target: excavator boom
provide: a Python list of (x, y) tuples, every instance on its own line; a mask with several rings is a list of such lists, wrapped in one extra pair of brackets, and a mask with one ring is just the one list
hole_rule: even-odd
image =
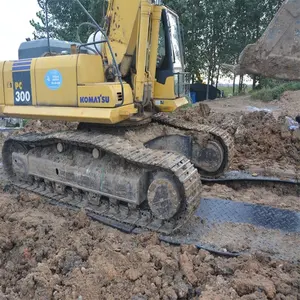
[(251, 44), (246, 47), (241, 54), (239, 60), (239, 65), (235, 66), (234, 71), (237, 74), (241, 75), (248, 74), (261, 75), (272, 78), (292, 80), (300, 80), (300, 0), (286, 0), (283, 4), (273, 19), (260, 39), (255, 44)]

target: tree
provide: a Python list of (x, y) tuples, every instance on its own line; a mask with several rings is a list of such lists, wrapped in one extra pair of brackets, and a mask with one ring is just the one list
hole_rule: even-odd
[[(165, 4), (176, 11), (179, 15), (183, 30), (185, 49), (186, 70), (192, 74), (193, 81), (200, 77), (200, 73), (208, 78), (208, 83), (215, 83), (217, 86), (220, 76), (220, 65), (224, 63), (233, 64), (237, 63), (240, 54), (247, 44), (256, 42), (262, 34), (272, 19), (284, 0), (184, 0), (164, 0)], [(64, 40), (74, 41), (78, 40), (76, 34), (78, 25), (83, 22), (89, 21), (86, 15), (80, 8), (75, 1), (65, 0), (61, 0), (58, 2), (54, 0), (49, 0), (50, 27), (50, 36)], [(100, 25), (103, 19), (105, 0), (81, 0), (83, 4)], [(45, 15), (44, 11), (45, 4), (45, 0), (37, 0), (43, 10), (37, 14), (39, 22), (31, 21), (32, 26), (35, 28), (35, 38), (45, 37)], [(85, 41), (88, 35), (88, 28), (84, 28), (82, 32), (82, 40)], [(258, 78), (253, 77), (254, 86)], [(242, 77), (239, 86), (242, 87), (243, 79)]]
[[(77, 29), (80, 24), (84, 22), (90, 21), (79, 5), (75, 1), (65, 0), (49, 0), (48, 4), (50, 37), (68, 41), (77, 41)], [(46, 37), (45, 4), (46, 0), (37, 0), (41, 10), (37, 14), (39, 21), (30, 20), (30, 24), (34, 27), (35, 31), (34, 35), (36, 39)], [(103, 19), (103, 14), (99, 13), (103, 11), (105, 0), (81, 0), (82, 3), (100, 25)], [(82, 28), (81, 34), (85, 38), (87, 38), (88, 32), (88, 27)]]
[[(232, 48), (230, 52), (234, 54), (235, 58), (234, 64), (238, 62), (239, 55), (245, 47), (246, 45), (254, 43), (259, 39), (271, 21), (283, 2), (283, 0), (254, 0), (250, 2), (246, 0), (235, 0), (233, 8), (234, 21), (232, 28), (232, 33), (230, 37), (229, 43)], [(239, 91), (240, 93), (243, 85), (243, 78), (241, 75), (239, 86)], [(257, 76), (253, 76), (253, 87), (255, 87), (257, 80)]]
[(193, 82), (196, 78), (202, 68), (203, 63), (201, 55), (201, 49), (199, 49), (199, 45), (201, 42), (201, 37), (204, 30), (205, 24), (205, 14), (203, 10), (199, 8), (199, 0), (191, 0), (187, 1), (177, 0), (166, 0), (165, 4), (177, 12), (179, 16), (182, 26), (184, 39), (184, 43), (186, 66), (186, 70), (192, 74)]

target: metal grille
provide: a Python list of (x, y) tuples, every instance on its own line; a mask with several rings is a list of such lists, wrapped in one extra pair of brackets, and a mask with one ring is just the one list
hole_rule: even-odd
[(300, 232), (300, 213), (294, 211), (286, 210), (265, 206), (254, 204), (244, 203), (221, 199), (202, 199), (200, 206), (196, 214), (201, 218), (206, 221), (206, 224), (217, 224), (229, 222), (240, 224), (240, 223), (263, 227), (265, 228), (279, 230), (289, 232)]
[(194, 244), (209, 249), (213, 249), (213, 252), (218, 252), (232, 255), (238, 253), (253, 253), (262, 252), (279, 259), (298, 261), (300, 256), (300, 212), (291, 210), (277, 208), (263, 205), (240, 202), (222, 199), (201, 199), (200, 205), (196, 211), (196, 215), (185, 228), (181, 232), (170, 237), (162, 237), (162, 240), (177, 244)]
[(179, 72), (181, 73), (176, 73), (174, 74), (175, 84), (175, 94), (178, 98), (179, 97), (189, 96), (190, 92), (190, 73), (184, 72)]

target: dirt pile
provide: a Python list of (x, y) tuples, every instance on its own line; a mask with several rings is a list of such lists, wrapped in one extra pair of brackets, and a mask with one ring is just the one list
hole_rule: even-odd
[(208, 120), (207, 119), (211, 113), (211, 111), (210, 107), (206, 104), (201, 103), (191, 108), (184, 109), (180, 109), (174, 112), (173, 115), (174, 116), (178, 119), (184, 121), (192, 122), (196, 122), (202, 124), (209, 124)]
[(288, 92), (284, 92), (281, 97), (280, 100), (274, 101), (274, 105), (280, 107), (281, 111), (284, 112), (293, 117), (295, 117), (298, 115), (300, 115), (300, 91), (286, 91)]
[(25, 132), (25, 133), (29, 132), (44, 133), (55, 131), (76, 130), (78, 123), (74, 122), (59, 121), (43, 120), (29, 120), (21, 131), (21, 133)]
[(274, 115), (265, 111), (245, 112), (221, 113), (208, 112), (205, 117), (200, 107), (176, 111), (175, 116), (179, 119), (193, 123), (207, 124), (217, 126), (228, 131), (234, 136), (236, 153), (233, 166), (230, 166), (234, 169), (238, 168), (245, 169), (253, 163), (257, 163), (262, 166), (266, 166), (278, 163), (283, 165), (288, 164), (299, 165), (300, 159), (300, 134), (296, 135), (289, 131), (285, 121), (285, 114), (281, 114), (277, 120)]
[(249, 299), (283, 299), (298, 300), (300, 293), (300, 267), (296, 264), (273, 260), (266, 255), (258, 254), (251, 256), (245, 255), (238, 258), (227, 258), (215, 257), (202, 250), (198, 250), (192, 246), (173, 247), (159, 242), (155, 234), (127, 235), (89, 220), (83, 213), (69, 212), (62, 208), (52, 207), (44, 203), (42, 199), (32, 194), (19, 194), (13, 195), (2, 193), (0, 205), (0, 299), (17, 300), (49, 299), (84, 300), (107, 299), (199, 299), (207, 300)]
[(232, 113), (216, 113), (211, 110), (207, 104), (200, 104), (193, 107), (186, 109), (180, 109), (173, 113), (172, 112), (172, 116), (174, 116), (179, 120), (180, 120), (196, 124), (215, 125), (227, 130), (232, 134), (236, 131), (241, 113), (236, 112)]
[(236, 163), (241, 168), (245, 167), (243, 161), (245, 160), (259, 160), (266, 165), (274, 163), (299, 165), (300, 159), (300, 138), (289, 131), (285, 122), (285, 116), (282, 115), (277, 121), (272, 114), (264, 112), (255, 112), (247, 114), (243, 114), (240, 119), (239, 125), (235, 133), (236, 157)]

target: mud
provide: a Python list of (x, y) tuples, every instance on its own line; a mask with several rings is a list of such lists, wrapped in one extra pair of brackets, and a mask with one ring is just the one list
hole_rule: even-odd
[(279, 116), (275, 116), (272, 112), (257, 111), (253, 112), (234, 112), (230, 113), (216, 112), (211, 112), (205, 117), (201, 114), (196, 113), (199, 109), (190, 108), (186, 110), (180, 110), (174, 114), (176, 117), (187, 122), (213, 125), (218, 126), (226, 130), (232, 134), (234, 138), (236, 151), (233, 163), (230, 169), (248, 170), (255, 167), (265, 168), (272, 167), (282, 168), (286, 169), (290, 167), (295, 170), (295, 166), (299, 165), (300, 159), (300, 132), (295, 133), (288, 130), (285, 118), (286, 114), (282, 112)]
[(218, 184), (208, 185), (204, 185), (202, 195), (205, 198), (210, 198), (225, 199), (229, 200), (242, 202), (269, 206), (278, 208), (291, 210), (300, 212), (300, 206), (299, 195), (300, 191), (298, 186), (286, 186), (278, 184), (268, 184), (264, 183), (254, 184), (245, 184), (235, 183), (230, 185), (232, 186)]
[(76, 130), (78, 125), (78, 123), (74, 122), (56, 121), (48, 120), (29, 120), (26, 124), (23, 129), (18, 132), (24, 133), (31, 132), (41, 133), (45, 133), (53, 131), (55, 131)]
[[(218, 126), (226, 130), (233, 135), (235, 142), (235, 156), (232, 164), (230, 167), (234, 170), (245, 170), (262, 169), (260, 173), (265, 173), (262, 175), (272, 175), (269, 169), (279, 169), (283, 173), (288, 169), (295, 173), (299, 172), (295, 166), (300, 165), (300, 132), (294, 133), (288, 130), (284, 116), (290, 116), (291, 106), (300, 105), (296, 100), (300, 92), (294, 92), (292, 93), (288, 92), (283, 95), (279, 105), (277, 100), (273, 105), (279, 106), (279, 111), (270, 113), (262, 111), (251, 112), (235, 110), (232, 106), (232, 100), (223, 100), (223, 102), (208, 102), (208, 104), (202, 104), (192, 108), (178, 110), (174, 114), (177, 118), (186, 122)], [(158, 136), (169, 134), (178, 134), (183, 133), (178, 130), (165, 126), (157, 124), (148, 124), (150, 125), (140, 127), (126, 131), (125, 136), (135, 143), (144, 143)], [(23, 130), (14, 132), (13, 134), (32, 132), (44, 132), (70, 130), (76, 130), (78, 123), (59, 122), (34, 120), (27, 123)], [(124, 129), (102, 129), (109, 133), (124, 134)], [(244, 103), (236, 105), (241, 108), (250, 105), (249, 100), (240, 100)], [(221, 107), (226, 111), (222, 112), (215, 107)], [(227, 101), (229, 106), (227, 111), (225, 108)], [(238, 97), (235, 101), (240, 101)], [(294, 114), (297, 109), (293, 109)]]
[(60, 208), (50, 206), (37, 196), (25, 193), (11, 195), (2, 192), (0, 207), (0, 249), (1, 253), (0, 266), (0, 299), (21, 299), (25, 300), (42, 299), (92, 300), (97, 299), (293, 299), (299, 299), (300, 279), (299, 264), (270, 258), (267, 253), (257, 253), (253, 255), (243, 255), (237, 258), (227, 258), (217, 257), (191, 246), (176, 247), (160, 242), (155, 234), (127, 235), (89, 220), (82, 212), (76, 213)]
[[(231, 224), (217, 226), (204, 233), (202, 240), (208, 244), (214, 244), (227, 251), (247, 251), (251, 248), (251, 254), (245, 254), (235, 258), (227, 258), (216, 256), (192, 246), (175, 247), (159, 241), (156, 234), (127, 235), (88, 219), (83, 212), (76, 213), (65, 209), (48, 205), (43, 199), (35, 195), (26, 193), (8, 193), (5, 178), (0, 166), (1, 189), (0, 218), (0, 300), (50, 300), (133, 299), (192, 299), (215, 300), (239, 299), (248, 300), (255, 299), (300, 300), (300, 259), (298, 251), (289, 251), (299, 244), (299, 235), (291, 234), (282, 245), (282, 238), (277, 231), (268, 232), (246, 225), (237, 227)], [(201, 109), (193, 111), (189, 110), (178, 113), (178, 118), (183, 118), (187, 121), (208, 124), (215, 124), (229, 130), (235, 138), (237, 153), (232, 168), (246, 169), (251, 167), (293, 169), (298, 165), (300, 152), (299, 141), (288, 132), (282, 129), (283, 122), (278, 116), (288, 114), (282, 110), (279, 114), (249, 113), (244, 108), (240, 110), (236, 109), (234, 100), (219, 103), (213, 102), (209, 103), (211, 110)], [(238, 186), (208, 185), (204, 186), (203, 197), (222, 198), (300, 211), (298, 192), (277, 186)], [(22, 132), (43, 132), (76, 129), (77, 123), (43, 121), (29, 121)], [(177, 131), (161, 125), (152, 124), (137, 133), (131, 130), (126, 136), (137, 143), (141, 143), (158, 134), (175, 133)], [(1, 136), (2, 141), (8, 133)], [(289, 107), (289, 99), (285, 105)]]
[(235, 165), (241, 169), (247, 168), (243, 160), (257, 162), (258, 160), (265, 162), (260, 166), (269, 166), (275, 163), (281, 165), (299, 165), (300, 159), (300, 136), (296, 136), (286, 128), (284, 116), (276, 120), (274, 116), (271, 114), (263, 112), (256, 112), (241, 116), (239, 125), (235, 133), (235, 140), (236, 150)]
[[(271, 113), (261, 111), (248, 113), (244, 112), (223, 113), (213, 112), (205, 117), (200, 113), (198, 108), (196, 107), (174, 113), (177, 119), (194, 124), (203, 124), (217, 126), (229, 132), (234, 137), (235, 147), (235, 154), (231, 167), (232, 170), (247, 170), (251, 171), (258, 169), (260, 174), (265, 175), (275, 175), (289, 171), (295, 174), (298, 170), (294, 167), (300, 164), (300, 132), (290, 132), (286, 123), (285, 115), (281, 114), (278, 119)], [(173, 129), (167, 126), (156, 124), (151, 124), (146, 127), (128, 131), (126, 135), (127, 138), (136, 143), (144, 143), (159, 136), (170, 134), (183, 134), (179, 130)]]

